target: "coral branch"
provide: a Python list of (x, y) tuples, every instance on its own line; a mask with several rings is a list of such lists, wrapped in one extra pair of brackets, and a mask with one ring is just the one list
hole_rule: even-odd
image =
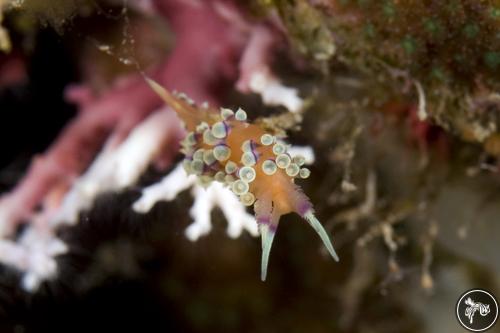
[(254, 218), (245, 211), (245, 207), (241, 205), (238, 199), (229, 189), (224, 187), (220, 184), (214, 182), (205, 188), (197, 184), (195, 175), (187, 175), (181, 164), (178, 164), (175, 169), (160, 182), (152, 185), (144, 189), (141, 197), (134, 203), (133, 208), (136, 212), (146, 213), (159, 201), (171, 201), (181, 192), (191, 187), (193, 196), (195, 201), (190, 211), (193, 222), (186, 230), (185, 234), (187, 238), (193, 241), (204, 235), (209, 233), (212, 227), (210, 213), (215, 206), (220, 207), (228, 222), (227, 232), (230, 237), (235, 238), (239, 237), (243, 230), (247, 230), (251, 235), (256, 236), (258, 235), (257, 225)]
[(142, 117), (159, 104), (153, 93), (138, 79), (132, 79), (108, 93), (103, 97), (95, 101), (86, 100), (80, 113), (64, 130), (48, 152), (41, 156), (36, 157), (25, 177), (13, 191), (0, 200), (0, 235), (9, 234), (22, 219), (29, 219), (34, 209), (39, 205), (43, 205), (46, 198), (68, 188), (80, 172), (84, 170), (111, 132), (117, 143), (124, 138), (130, 129), (140, 121)]
[(159, 157), (167, 146), (174, 147), (169, 152), (171, 158), (175, 153), (175, 147), (184, 133), (173, 113), (168, 110), (161, 110), (152, 114), (132, 131), (128, 137), (118, 146), (112, 145), (113, 137), (108, 143), (83, 176), (79, 178), (64, 199), (58, 213), (52, 220), (52, 224), (67, 223), (73, 224), (77, 222), (77, 212), (90, 208), (94, 200), (99, 194), (110, 191), (118, 191), (134, 184), (147, 167), (154, 159)]
[(280, 41), (277, 38), (277, 33), (264, 25), (258, 25), (251, 30), (250, 40), (246, 47), (240, 63), (240, 76), (237, 85), (238, 90), (242, 92), (253, 92), (261, 95), (264, 103), (271, 106), (280, 105), (285, 106), (290, 112), (299, 112), (303, 107), (303, 100), (299, 97), (296, 89), (284, 86), (280, 81), (272, 72), (270, 66), (272, 55)]

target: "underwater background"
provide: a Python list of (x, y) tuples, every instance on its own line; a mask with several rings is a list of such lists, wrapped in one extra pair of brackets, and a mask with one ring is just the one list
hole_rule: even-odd
[[(65, 250), (52, 257), (58, 269), (47, 275), (0, 254), (0, 332), (76, 332), (127, 330), (145, 332), (465, 332), (456, 319), (455, 306), (462, 293), (473, 288), (483, 288), (500, 297), (500, 181), (499, 174), (500, 76), (500, 1), (435, 1), (305, 0), (205, 1), (189, 0), (113, 1), (0, 1), (4, 12), (0, 42), (0, 107), (1, 113), (0, 218), (3, 254), (21, 241), (24, 233), (35, 225), (51, 226), (50, 235), (65, 244)], [(332, 240), (341, 262), (333, 261), (312, 228), (297, 215), (283, 215), (273, 246), (266, 282), (260, 280), (261, 240), (248, 229), (228, 236), (228, 219), (219, 207), (210, 211), (211, 229), (191, 238), (187, 233), (195, 218), (191, 212), (196, 195), (189, 187), (172, 198), (157, 201), (147, 213), (132, 208), (147, 187), (161, 182), (182, 160), (176, 135), (158, 141), (158, 154), (150, 157), (134, 179), (120, 187), (99, 178), (104, 186), (79, 207), (74, 223), (54, 226), (47, 222), (73, 188), (112, 139), (126, 140), (161, 103), (144, 83), (141, 70), (171, 89), (178, 89), (201, 103), (206, 100), (219, 107), (244, 108), (252, 122), (285, 134), (290, 145), (310, 147), (315, 154), (309, 179), (297, 181), (312, 202), (317, 216)], [(34, 199), (15, 206), (12, 200), (37, 156), (49, 156), (48, 160), (70, 161), (54, 173), (58, 183)], [(264, 92), (244, 78), (263, 68), (271, 83)], [(28, 289), (25, 278), (35, 270), (38, 282)], [(84, 118), (93, 112), (109, 113), (110, 117)], [(33, 173), (34, 180), (45, 179), (43, 168)], [(76, 130), (82, 133), (76, 145), (69, 145)], [(85, 88), (72, 95), (68, 91), (77, 85)], [(164, 131), (175, 132), (173, 123), (167, 123)], [(70, 148), (50, 150), (67, 142)], [(81, 121), (90, 127), (71, 127)], [(269, 97), (271, 87), (281, 93)], [(142, 158), (140, 148), (131, 159)], [(488, 331), (500, 332), (498, 324)], [(27, 194), (36, 185), (25, 186)]]

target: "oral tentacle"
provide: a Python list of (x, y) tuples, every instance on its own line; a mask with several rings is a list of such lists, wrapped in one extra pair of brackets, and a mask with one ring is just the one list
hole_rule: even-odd
[(267, 271), (270, 253), (275, 234), (276, 230), (272, 225), (267, 225), (264, 224), (260, 225), (260, 229), (262, 241), (262, 246), (261, 269), (261, 280), (265, 282), (267, 275)]
[(335, 261), (339, 261), (339, 258), (328, 235), (326, 231), (319, 221), (314, 215), (312, 210), (308, 210), (303, 216), (306, 221), (310, 224), (320, 237), (328, 251), (332, 257)]

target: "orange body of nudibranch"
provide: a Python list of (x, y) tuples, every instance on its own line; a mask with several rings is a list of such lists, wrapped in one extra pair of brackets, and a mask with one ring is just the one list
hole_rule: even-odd
[(185, 125), (188, 133), (182, 144), (182, 151), (186, 156), (183, 165), (188, 173), (197, 175), (203, 183), (218, 181), (228, 185), (245, 206), (253, 206), (262, 239), (261, 279), (265, 281), (270, 250), (281, 215), (295, 212), (307, 220), (319, 235), (333, 258), (338, 261), (338, 257), (325, 230), (315, 217), (311, 203), (294, 181), (296, 177), (305, 178), (309, 177), (309, 170), (302, 167), (304, 159), (299, 156), (292, 158), (287, 152), (287, 145), (265, 131), (260, 126), (246, 122), (246, 113), (240, 109), (236, 112), (222, 108), (218, 111), (207, 106), (198, 107), (183, 94), (173, 95), (155, 82), (147, 79), (150, 85), (177, 113)]

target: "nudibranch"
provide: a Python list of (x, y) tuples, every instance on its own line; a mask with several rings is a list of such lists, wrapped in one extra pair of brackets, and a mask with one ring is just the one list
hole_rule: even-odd
[(253, 206), (262, 241), (261, 280), (266, 280), (269, 255), (280, 217), (285, 214), (295, 212), (305, 219), (316, 231), (334, 260), (339, 260), (327, 233), (314, 214), (313, 207), (308, 198), (294, 182), (295, 178), (309, 178), (310, 171), (303, 167), (304, 158), (300, 156), (293, 157), (288, 154), (286, 143), (259, 126), (248, 121), (246, 112), (239, 108), (236, 112), (226, 108), (217, 110), (206, 105), (198, 106), (184, 94), (171, 93), (154, 81), (146, 79), (151, 88), (176, 112), (183, 122), (188, 133), (181, 143), (181, 150), (185, 157), (182, 163), (187, 173), (197, 175), (202, 184), (218, 181), (229, 187), (245, 206)]

